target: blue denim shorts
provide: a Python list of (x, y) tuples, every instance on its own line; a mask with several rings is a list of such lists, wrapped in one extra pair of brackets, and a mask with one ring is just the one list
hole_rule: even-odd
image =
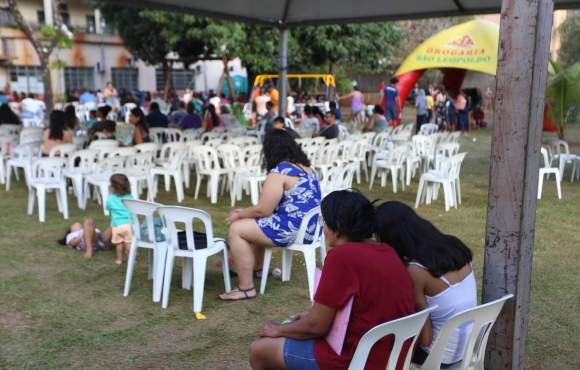
[(314, 340), (298, 340), (286, 338), (284, 345), (284, 360), (287, 367), (291, 370), (320, 370), (314, 355)]

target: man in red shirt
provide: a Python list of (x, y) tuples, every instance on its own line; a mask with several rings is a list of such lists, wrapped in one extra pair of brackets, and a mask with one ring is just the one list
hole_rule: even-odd
[[(340, 191), (329, 194), (322, 202), (322, 213), (325, 224), (324, 231), (328, 245), (332, 247), (326, 259), (312, 308), (305, 313), (294, 316), (292, 322), (284, 325), (271, 322), (265, 325), (261, 333), (262, 338), (251, 344), (250, 362), (253, 369), (303, 369), (308, 370), (347, 369), (359, 342), (366, 332), (377, 325), (415, 313), (415, 305), (412, 281), (402, 261), (390, 246), (369, 241), (374, 231), (374, 206), (361, 194), (356, 192)], [(351, 313), (341, 354), (336, 354), (324, 338), (332, 326), (336, 312), (344, 306), (354, 296)], [(365, 369), (384, 370), (393, 344), (392, 336), (378, 342), (370, 352)], [(399, 360), (400, 367), (406, 353), (402, 353)]]

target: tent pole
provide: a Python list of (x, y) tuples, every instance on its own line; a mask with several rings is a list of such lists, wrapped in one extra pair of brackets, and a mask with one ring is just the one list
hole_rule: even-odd
[(516, 297), (507, 302), (490, 335), (488, 345), (485, 364), (486, 369), (524, 369), (526, 365), (526, 351), (533, 248), (537, 200), (538, 172), (542, 132), (544, 103), (549, 55), (553, 10), (553, 0), (503, 0), (502, 4), (494, 121), (492, 140), (485, 251), (483, 290), (482, 294), (483, 302), (489, 302), (511, 292)]
[(279, 114), (285, 117), (288, 85), (287, 82), (287, 56), (288, 38), (288, 34), (289, 30), (282, 26), (279, 30), (279, 77), (278, 81), (279, 101)]

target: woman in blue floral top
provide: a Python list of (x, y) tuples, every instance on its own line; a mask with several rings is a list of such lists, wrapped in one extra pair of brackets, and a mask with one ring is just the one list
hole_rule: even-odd
[[(286, 247), (294, 242), (298, 230), (305, 214), (312, 209), (319, 206), (321, 201), (321, 192), (316, 172), (312, 169), (308, 158), (291, 136), (284, 129), (275, 129), (266, 135), (263, 148), (264, 164), (269, 173), (264, 183), (261, 195), (257, 205), (249, 208), (233, 210), (226, 220), (229, 226), (229, 241), (239, 280), (239, 287), (219, 297), (224, 300), (232, 301), (255, 298), (257, 293), (254, 287), (253, 277), (256, 266), (261, 266), (265, 247)], [(316, 236), (308, 234), (308, 230), (313, 233), (318, 219), (314, 218), (308, 228), (306, 239), (312, 240)]]

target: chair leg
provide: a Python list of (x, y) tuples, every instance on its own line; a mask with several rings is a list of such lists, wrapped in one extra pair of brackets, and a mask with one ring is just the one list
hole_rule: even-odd
[(165, 191), (168, 192), (170, 191), (171, 180), (171, 176), (166, 174), (164, 175)]
[(375, 164), (373, 163), (372, 167), (371, 168), (370, 180), (369, 185), (369, 190), (372, 189), (373, 183), (374, 183), (374, 179), (376, 175), (377, 169)]
[(326, 245), (326, 241), (324, 235), (324, 233), (322, 233), (321, 238), (320, 253), (320, 257), (321, 265), (323, 265), (325, 261), (327, 253)]
[(249, 181), (250, 183), (250, 187), (251, 201), (254, 206), (258, 204), (259, 196), (259, 190), (257, 180), (253, 178), (252, 177)]
[(32, 216), (34, 209), (36, 196), (36, 192), (35, 188), (31, 187), (29, 191), (28, 204), (27, 214)]
[(192, 289), (193, 260), (190, 258), (182, 258), (182, 289), (188, 290)]
[(180, 173), (177, 173), (174, 177), (175, 184), (178, 204), (179, 203), (183, 202), (184, 198), (184, 186), (182, 178)]
[(38, 201), (39, 215), (39, 221), (41, 222), (45, 222), (46, 198), (46, 190), (42, 187), (38, 187), (36, 193)]
[(202, 312), (202, 308), (203, 300), (205, 279), (207, 264), (207, 256), (199, 256), (193, 259), (193, 308), (194, 312)]
[(195, 193), (194, 197), (197, 201), (198, 197), (198, 196), (201, 184), (201, 175), (198, 173), (197, 172), (196, 181)]
[(9, 165), (7, 166), (6, 181), (6, 191), (8, 191), (10, 190), (11, 180), (11, 176), (13, 167)]
[(217, 203), (217, 199), (219, 188), (219, 175), (216, 174), (212, 174), (210, 178), (210, 187), (211, 185), (210, 192), (211, 201), (212, 205)]
[(558, 199), (561, 199), (562, 197), (561, 184), (561, 180), (563, 177), (563, 175), (559, 175), (561, 176), (555, 176), (557, 177), (556, 182), (557, 191)]
[(224, 285), (225, 291), (226, 293), (231, 291), (231, 282), (230, 275), (229, 262), (227, 246), (224, 242), (223, 251), (222, 272), (224, 281)]
[(315, 271), (316, 267), (316, 250), (313, 248), (306, 248), (303, 252), (305, 261), (309, 291), (310, 299), (313, 302), (314, 290)]
[(421, 178), (419, 184), (416, 199), (415, 204), (415, 208), (418, 208), (419, 205), (423, 194), (422, 195), (424, 188), (424, 179)]
[(60, 201), (63, 215), (65, 220), (68, 220), (69, 216), (68, 207), (68, 197), (66, 187), (66, 185), (62, 185), (60, 189)]
[(106, 207), (107, 200), (109, 196), (109, 184), (104, 185), (104, 184), (100, 186), (99, 187), (99, 192), (100, 192), (104, 215), (107, 216), (109, 215), (109, 212)]
[(272, 248), (271, 247), (265, 249), (262, 269), (262, 273), (260, 287), (260, 293), (262, 296), (265, 292), (266, 285), (272, 256)]
[(133, 238), (130, 248), (127, 264), (127, 268), (125, 280), (124, 291), (123, 295), (126, 297), (129, 295), (130, 288), (133, 274), (137, 252), (137, 247), (134, 239)]
[(293, 252), (293, 251), (285, 249), (283, 249), (282, 252), (282, 281), (285, 282), (290, 280), (292, 266)]
[(154, 267), (153, 290), (153, 302), (160, 302), (161, 298), (162, 288), (166, 263), (168, 248), (164, 245), (157, 245), (154, 251), (154, 259), (155, 263)]
[(537, 198), (538, 200), (541, 199), (543, 184), (543, 180), (544, 174), (542, 173), (540, 173), (538, 181), (538, 191)]
[(398, 177), (397, 179), (398, 174), (398, 170), (396, 168), (392, 167), (391, 166), (390, 172), (391, 172), (393, 191), (395, 193), (397, 193), (397, 185)]
[(165, 271), (163, 282), (162, 297), (162, 308), (167, 308), (168, 305), (171, 282), (175, 257), (172, 249), (169, 246), (166, 260)]

